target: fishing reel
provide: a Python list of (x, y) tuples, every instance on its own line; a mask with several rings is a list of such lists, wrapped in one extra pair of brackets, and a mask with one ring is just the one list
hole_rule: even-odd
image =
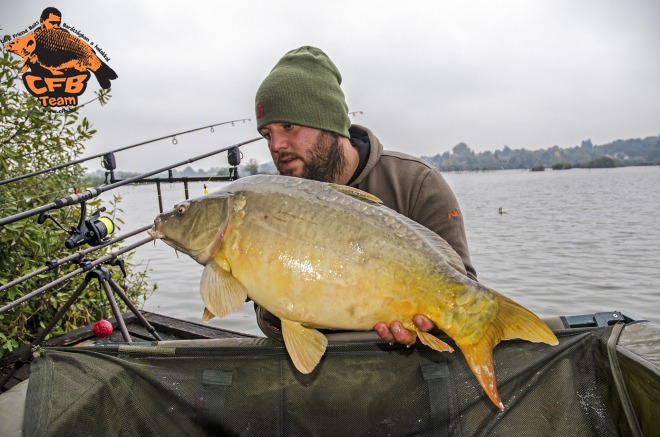
[(45, 212), (41, 213), (38, 219), (38, 223), (43, 224), (48, 217), (55, 222), (60, 228), (67, 232), (70, 236), (64, 243), (66, 248), (71, 249), (86, 244), (96, 246), (105, 243), (109, 238), (108, 236), (114, 232), (115, 228), (114, 222), (109, 217), (101, 217), (101, 213), (105, 211), (106, 207), (102, 207), (98, 210), (89, 218), (86, 217), (86, 204), (83, 200), (81, 203), (81, 216), (78, 226), (69, 230), (65, 229), (60, 223), (51, 216), (49, 212)]

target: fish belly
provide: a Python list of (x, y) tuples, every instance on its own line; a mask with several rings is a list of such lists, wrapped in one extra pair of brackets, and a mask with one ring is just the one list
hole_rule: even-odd
[(299, 322), (308, 327), (336, 329), (369, 330), (379, 321), (399, 320), (411, 328), (414, 314), (425, 314), (437, 319), (453, 306), (452, 299), (464, 286), (433, 266), (441, 262), (422, 250), (423, 246), (393, 232), (386, 215), (379, 215), (377, 208), (369, 214), (357, 213), (345, 205), (297, 198), (295, 203), (285, 196), (279, 198), (271, 194), (260, 199), (247, 198), (239, 218), (231, 221), (223, 254), (231, 266), (233, 275), (247, 288), (249, 297), (278, 317)]

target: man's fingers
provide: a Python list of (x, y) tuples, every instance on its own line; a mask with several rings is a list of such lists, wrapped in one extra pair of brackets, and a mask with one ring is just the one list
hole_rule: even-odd
[[(393, 321), (388, 325), (383, 322), (378, 322), (374, 327), (375, 330), (383, 340), (390, 342), (396, 341), (403, 344), (410, 345), (414, 344), (417, 338), (416, 333), (405, 328), (400, 321)], [(419, 330), (427, 332), (433, 328), (434, 324), (428, 317), (418, 314), (413, 317), (413, 322)]]
[(404, 328), (400, 321), (394, 321), (390, 323), (390, 329), (396, 341), (403, 344), (410, 345), (414, 344), (416, 341), (416, 333), (415, 333)]
[(395, 340), (394, 335), (393, 337), (392, 333), (387, 325), (383, 322), (378, 322), (374, 327), (375, 330), (382, 339), (389, 342), (394, 342)]
[(413, 317), (413, 322), (418, 329), (422, 331), (427, 332), (431, 330), (434, 326), (434, 324), (428, 317), (421, 315), (418, 314)]

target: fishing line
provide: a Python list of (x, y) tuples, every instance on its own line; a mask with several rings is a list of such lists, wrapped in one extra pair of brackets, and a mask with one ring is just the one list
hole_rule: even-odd
[(119, 148), (106, 152), (75, 160), (44, 169), (36, 171), (12, 178), (0, 181), (0, 186), (13, 182), (63, 168), (90, 160), (96, 158), (102, 157), (109, 154), (152, 143), (165, 139), (172, 138), (201, 130), (207, 129), (222, 125), (229, 124), (235, 125), (236, 122), (242, 122), (251, 121), (251, 119), (238, 119), (214, 124), (168, 135), (154, 139)]
[(104, 192), (125, 185), (139, 181), (153, 175), (212, 156), (262, 139), (262, 137), (258, 137), (252, 139), (197, 156), (178, 163), (155, 170), (110, 184), (97, 187), (92, 187), (80, 194), (71, 195), (54, 201), (46, 205), (17, 214), (0, 219), (0, 226), (7, 224), (54, 209), (59, 209), (63, 207), (83, 202), (98, 196)]

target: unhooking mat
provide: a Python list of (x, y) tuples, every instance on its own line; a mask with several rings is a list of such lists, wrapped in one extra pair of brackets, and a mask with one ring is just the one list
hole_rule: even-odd
[[(132, 436), (235, 435), (276, 436), (381, 436), (425, 435), (446, 436), (499, 435), (552, 435), (603, 436), (627, 435), (631, 433), (610, 369), (606, 345), (612, 327), (555, 331), (561, 343), (555, 347), (515, 340), (501, 343), (494, 350), (497, 385), (506, 410), (501, 411), (490, 402), (457, 348), (453, 354), (435, 352), (423, 346), (406, 347), (384, 343), (331, 343), (319, 366), (309, 375), (300, 374), (293, 366), (282, 344), (266, 339), (239, 340), (236, 345), (213, 347), (180, 347), (131, 345), (73, 348), (41, 348), (32, 365), (24, 422), (25, 435), (59, 435), (74, 436), (103, 435)], [(442, 339), (454, 346), (449, 338)]]

